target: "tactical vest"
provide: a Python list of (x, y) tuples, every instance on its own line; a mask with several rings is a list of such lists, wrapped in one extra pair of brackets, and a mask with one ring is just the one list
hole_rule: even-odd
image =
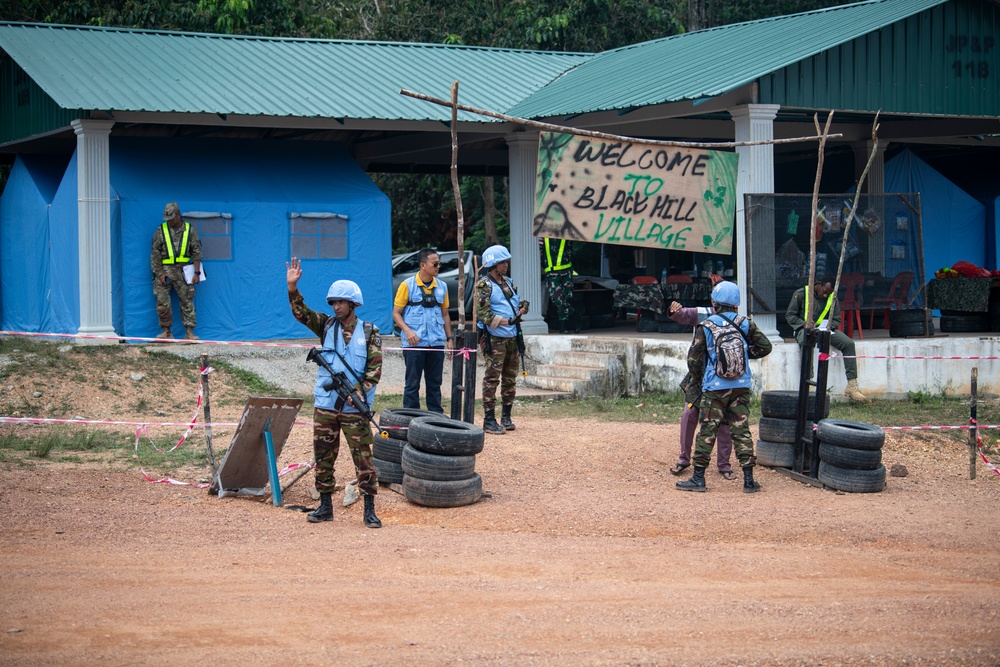
[[(486, 278), (491, 287), (490, 300), (490, 308), (494, 315), (512, 320), (516, 315), (520, 299), (511, 281), (505, 277), (501, 277), (513, 293), (510, 301), (506, 298), (500, 285), (492, 281), (491, 277)], [(492, 336), (504, 338), (512, 338), (516, 336), (516, 327), (513, 323), (494, 328), (486, 326)]]
[(187, 255), (190, 230), (190, 223), (185, 222), (181, 242), (180, 253), (175, 258), (173, 243), (170, 235), (168, 222), (164, 222), (161, 226), (162, 233), (166, 248), (167, 253), (167, 257), (162, 259), (162, 264), (166, 265), (181, 264), (185, 264), (191, 261)]
[(433, 288), (428, 292), (417, 283), (417, 277), (413, 276), (406, 281), (408, 292), (408, 303), (403, 313), (404, 322), (420, 339), (419, 346), (439, 348), (444, 345), (445, 339), (444, 318), (441, 309), (447, 294), (447, 286), (440, 280), (432, 281)]
[[(356, 323), (350, 343), (345, 346), (340, 326), (335, 323), (331, 326), (327, 326), (323, 340), (323, 348), (338, 351), (339, 355), (333, 352), (322, 352), (323, 356), (335, 372), (339, 371), (344, 373), (351, 384), (355, 384), (355, 375), (362, 379), (367, 363), (367, 353), (370, 324), (358, 319)], [(329, 373), (325, 368), (319, 367), (314, 391), (314, 404), (317, 408), (334, 411), (339, 397), (335, 391), (325, 389), (324, 385), (328, 384), (331, 378)], [(377, 388), (373, 386), (365, 395), (366, 402), (371, 406)], [(340, 411), (346, 413), (359, 413), (351, 403), (345, 403)], [(341, 360), (341, 355), (349, 363), (350, 371)]]

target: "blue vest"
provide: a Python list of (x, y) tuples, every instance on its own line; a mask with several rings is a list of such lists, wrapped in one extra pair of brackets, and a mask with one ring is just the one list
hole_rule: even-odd
[[(492, 278), (488, 278), (491, 282), (490, 309), (496, 315), (503, 318), (512, 319), (516, 316), (519, 300), (519, 295), (515, 291), (509, 302), (504, 295), (500, 285), (492, 282)], [(486, 326), (492, 336), (504, 338), (512, 338), (516, 336), (516, 325), (509, 324), (495, 328)], [(513, 283), (509, 278), (503, 277), (503, 279), (511, 290), (514, 290)]]
[[(364, 322), (358, 319), (350, 343), (345, 346), (339, 322), (330, 328), (323, 342), (323, 348), (338, 351), (340, 356), (332, 352), (323, 352), (324, 357), (333, 369), (344, 373), (352, 385), (356, 383), (355, 376), (362, 379), (367, 362), (367, 342), (364, 330)], [(331, 379), (329, 372), (320, 366), (317, 375), (317, 379), (314, 391), (314, 406), (326, 410), (334, 411), (339, 397), (335, 391), (323, 388)], [(347, 413), (359, 413), (352, 404), (345, 402), (340, 411)], [(375, 392), (375, 386), (364, 397), (371, 408)], [(343, 356), (355, 374), (349, 371), (339, 357)]]
[[(747, 347), (744, 344), (744, 357), (745, 371), (743, 375), (738, 378), (730, 380), (718, 377), (715, 370), (717, 359), (714, 338), (710, 330), (703, 325), (699, 325), (704, 327), (707, 349), (707, 357), (702, 384), (702, 391), (723, 391), (735, 388), (751, 388), (752, 376), (750, 369)], [(734, 312), (728, 312), (724, 314), (715, 314), (705, 319), (720, 326), (732, 324), (733, 319), (738, 315)], [(750, 323), (748, 319), (744, 319), (740, 328), (744, 334), (749, 335)]]
[(444, 345), (445, 339), (444, 318), (441, 308), (447, 294), (447, 287), (440, 279), (432, 282), (434, 286), (431, 291), (436, 302), (437, 306), (424, 306), (423, 297), (426, 291), (417, 284), (416, 275), (406, 280), (408, 292), (408, 303), (403, 314), (404, 321), (409, 328), (417, 334), (420, 340), (417, 346), (439, 348)]

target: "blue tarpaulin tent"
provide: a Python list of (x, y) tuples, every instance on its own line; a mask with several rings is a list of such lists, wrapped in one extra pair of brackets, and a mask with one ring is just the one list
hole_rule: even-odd
[(909, 150), (904, 150), (885, 164), (885, 192), (921, 192), (922, 229), (925, 273), (930, 278), (934, 272), (944, 266), (951, 266), (960, 259), (984, 267), (987, 262), (987, 244), (986, 211), (982, 204), (946, 178)]
[[(303, 256), (303, 277), (298, 286), (312, 309), (329, 311), (324, 298), (332, 280), (352, 279), (362, 287), (366, 304), (358, 314), (386, 331), (391, 328), (391, 272), (390, 203), (340, 145), (261, 141), (110, 138), (112, 305), (113, 326), (121, 336), (154, 336), (159, 332), (151, 281), (150, 244), (166, 202), (177, 201), (185, 217), (202, 233), (207, 281), (196, 289), (197, 333), (204, 339), (245, 340), (311, 336), (310, 332), (290, 316), (285, 279), (285, 263), (294, 253)], [(47, 236), (32, 228), (41, 228), (46, 206), (39, 186), (7, 187), (0, 207), (4, 236), (15, 229), (20, 236), (0, 247), (0, 265), (4, 267), (3, 327), (73, 334), (79, 328), (79, 275), (76, 166), (75, 156), (66, 169), (47, 215)], [(6, 272), (47, 263), (51, 268), (43, 278), (9, 289)], [(40, 180), (25, 167), (14, 167), (20, 181)], [(175, 299), (173, 333), (183, 335)]]

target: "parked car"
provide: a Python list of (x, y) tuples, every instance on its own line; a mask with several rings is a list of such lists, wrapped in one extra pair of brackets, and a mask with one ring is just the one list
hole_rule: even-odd
[[(458, 251), (443, 251), (439, 253), (441, 264), (438, 279), (444, 281), (448, 288), (449, 302), (450, 306), (449, 310), (453, 323), (457, 323), (458, 311)], [(399, 286), (403, 281), (416, 274), (419, 269), (419, 251), (393, 255), (392, 264), (393, 293), (394, 297)], [(471, 320), (474, 300), (475, 281), (473, 261), (474, 253), (466, 249), (464, 253), (465, 311), (466, 321)]]

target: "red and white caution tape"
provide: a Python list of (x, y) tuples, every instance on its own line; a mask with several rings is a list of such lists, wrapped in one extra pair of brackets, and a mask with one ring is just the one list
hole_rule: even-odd
[[(954, 356), (936, 355), (834, 355), (847, 359), (884, 359), (907, 360), (999, 360), (1000, 356), (952, 355)], [(834, 356), (828, 353), (819, 353), (819, 360), (827, 360)]]
[[(986, 465), (998, 475), (1000, 475), (1000, 469), (990, 461), (985, 455), (982, 443), (982, 439), (977, 431), (976, 435), (978, 452), (980, 457)], [(975, 419), (970, 417), (970, 425), (978, 426), (978, 428), (991, 428), (987, 426), (980, 426), (977, 424)]]
[[(940, 426), (881, 426), (881, 430), (900, 430), (905, 431), (928, 430), (969, 430), (973, 428), (971, 425), (959, 425), (955, 426), (945, 425)], [(982, 429), (1000, 429), (1000, 425), (978, 425), (977, 428)]]

